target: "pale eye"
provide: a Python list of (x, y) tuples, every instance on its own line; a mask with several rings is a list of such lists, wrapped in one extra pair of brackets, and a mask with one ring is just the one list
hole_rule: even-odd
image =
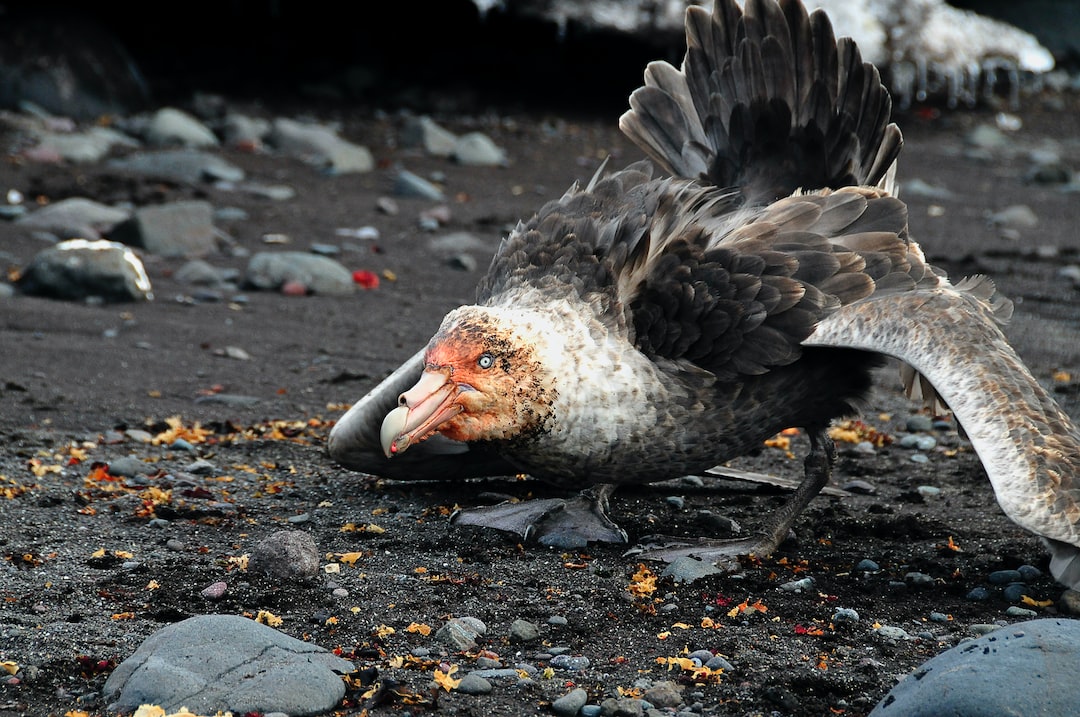
[(482, 369), (488, 369), (492, 367), (494, 363), (494, 359), (492, 355), (488, 353), (484, 353), (479, 357), (477, 361), (477, 365)]

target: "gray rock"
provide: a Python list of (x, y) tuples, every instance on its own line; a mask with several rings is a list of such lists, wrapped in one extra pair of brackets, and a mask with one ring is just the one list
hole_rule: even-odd
[(194, 259), (187, 262), (174, 272), (173, 277), (179, 282), (193, 285), (214, 287), (226, 283), (223, 272), (202, 259)]
[(155, 112), (146, 125), (146, 139), (149, 144), (160, 147), (174, 147), (178, 146), (200, 148), (215, 147), (219, 145), (219, 141), (212, 131), (198, 120), (185, 112), (175, 108), (165, 107)]
[(437, 186), (413, 173), (406, 170), (399, 170), (395, 176), (393, 192), (398, 196), (418, 198), (436, 201), (445, 201), (445, 195)]
[(285, 251), (287, 252), (258, 252), (249, 260), (245, 275), (246, 283), (255, 288), (267, 290), (278, 290), (284, 283), (293, 281), (301, 283), (309, 290), (317, 294), (342, 296), (352, 294), (356, 288), (351, 273), (339, 262), (331, 258), (305, 252)]
[(362, 173), (371, 171), (375, 165), (373, 156), (367, 148), (350, 142), (338, 136), (332, 127), (295, 121), (285, 118), (277, 118), (273, 123), (269, 139), (279, 150), (333, 174)]
[(932, 429), (933, 425), (933, 418), (925, 414), (913, 414), (907, 418), (905, 425), (908, 432), (928, 431)]
[(1080, 641), (1080, 621), (1048, 618), (1014, 624), (958, 645), (926, 662), (911, 675), (896, 685), (871, 713), (871, 717), (929, 717), (939, 715), (954, 717), (997, 717), (1001, 715), (1074, 715), (1080, 700), (1080, 683), (1075, 678), (1080, 672), (1080, 652), (1075, 648)]
[(215, 154), (195, 149), (177, 149), (137, 153), (121, 158), (110, 160), (105, 164), (111, 168), (158, 179), (192, 185), (216, 181), (239, 182), (246, 178), (243, 170)]
[(988, 215), (987, 219), (994, 225), (1006, 229), (1010, 229), (1018, 231), (1034, 229), (1038, 226), (1039, 220), (1034, 211), (1028, 205), (1011, 205), (1001, 210)]
[(112, 475), (131, 478), (147, 472), (147, 464), (143, 461), (133, 456), (124, 456), (108, 461), (108, 472)]
[(993, 125), (987, 124), (979, 124), (969, 132), (965, 137), (965, 141), (970, 145), (976, 148), (985, 150), (994, 151), (1006, 149), (1013, 141), (1002, 131)]
[(224, 119), (222, 130), (225, 144), (232, 147), (243, 146), (249, 149), (255, 149), (261, 146), (263, 141), (268, 137), (272, 126), (268, 120), (261, 118), (256, 118), (236, 113), (229, 113)]
[(122, 662), (109, 677), (102, 692), (111, 712), (131, 712), (143, 704), (157, 704), (169, 712), (185, 707), (201, 715), (228, 710), (238, 714), (253, 712), (284, 712), (295, 717), (319, 714), (334, 708), (345, 695), (345, 686), (338, 673), (351, 672), (353, 665), (318, 646), (292, 638), (274, 629), (239, 616), (225, 615), (205, 615), (191, 618), (164, 628), (147, 638), (132, 656)]
[(510, 641), (519, 643), (522, 642), (530, 642), (540, 638), (540, 632), (538, 626), (531, 622), (521, 619), (517, 619), (512, 622), (510, 628)]
[(435, 633), (434, 639), (438, 642), (449, 647), (455, 651), (467, 651), (476, 649), (477, 645), (476, 640), (483, 633), (473, 625), (461, 618), (451, 618)]
[(507, 162), (507, 158), (504, 150), (497, 146), (487, 135), (477, 132), (473, 132), (459, 137), (453, 149), (453, 157), (459, 164), (471, 166), (504, 166)]
[(85, 131), (68, 133), (48, 132), (40, 134), (37, 150), (52, 152), (64, 160), (76, 163), (91, 163), (100, 161), (115, 147), (120, 146), (134, 149), (139, 147), (139, 142), (113, 129), (104, 127), (91, 127)]
[(114, 227), (128, 219), (131, 215), (130, 211), (114, 208), (82, 197), (73, 197), (55, 202), (23, 216), (15, 221), (18, 226), (33, 231), (47, 232), (55, 235), (60, 239), (80, 238), (85, 239), (100, 239), (102, 233), (109, 233)]
[(290, 579), (314, 575), (319, 571), (319, 553), (316, 543), (309, 533), (301, 531), (277, 531), (255, 545), (249, 555), (248, 566), (249, 572), (262, 572), (275, 578)]
[(674, 683), (669, 681), (660, 681), (655, 683), (644, 692), (644, 699), (656, 707), (660, 708), (677, 707), (683, 703), (683, 700), (680, 687)]
[(93, 297), (115, 302), (149, 300), (153, 298), (151, 285), (141, 261), (131, 249), (118, 243), (103, 240), (89, 241), (82, 239), (72, 239), (48, 248), (38, 253), (24, 269), (18, 281), (19, 290), (26, 294), (70, 300), (80, 300)]
[(455, 690), (460, 693), (472, 695), (480, 695), (489, 694), (493, 689), (492, 684), (485, 678), (474, 673), (470, 673), (463, 676)]
[(902, 196), (914, 196), (932, 199), (946, 199), (953, 198), (954, 194), (947, 188), (940, 185), (933, 185), (919, 178), (911, 178), (901, 183), (900, 191)]
[(710, 562), (689, 556), (681, 556), (666, 566), (661, 575), (666, 577), (670, 576), (677, 582), (692, 582), (703, 577), (724, 572)]
[(454, 152), (458, 137), (453, 133), (439, 125), (428, 116), (421, 117), (411, 117), (406, 120), (401, 136), (402, 145), (406, 147), (421, 147), (427, 154), (437, 157), (450, 157)]
[(553, 711), (560, 717), (575, 717), (581, 709), (586, 704), (588, 697), (588, 693), (583, 688), (575, 688), (565, 695), (554, 700), (551, 705)]
[(217, 247), (218, 232), (213, 224), (213, 207), (209, 202), (198, 200), (187, 200), (164, 204), (147, 206), (137, 209), (131, 219), (116, 227), (112, 235), (117, 240), (129, 245), (143, 248), (149, 253), (165, 257), (199, 257), (215, 251)]
[(602, 701), (600, 713), (605, 716), (620, 717), (642, 717), (644, 714), (644, 706), (641, 700), (632, 698), (625, 697), (621, 698), (609, 697)]
[(428, 245), (431, 250), (449, 255), (469, 251), (478, 251), (489, 252), (493, 248), (490, 244), (471, 232), (462, 231), (449, 233), (429, 240)]

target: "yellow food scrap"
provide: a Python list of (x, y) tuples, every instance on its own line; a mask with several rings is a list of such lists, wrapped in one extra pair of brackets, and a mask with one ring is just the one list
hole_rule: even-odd
[(265, 610), (259, 610), (255, 618), (257, 622), (273, 627), (278, 627), (282, 625), (283, 619)]
[(433, 677), (436, 684), (447, 691), (456, 689), (462, 680), (451, 677), (458, 669), (458, 665), (451, 665), (446, 673), (437, 668), (433, 672)]

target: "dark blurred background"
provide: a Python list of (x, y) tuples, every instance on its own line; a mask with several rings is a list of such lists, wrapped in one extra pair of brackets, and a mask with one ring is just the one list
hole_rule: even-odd
[[(125, 111), (187, 100), (197, 90), (268, 103), (319, 102), (389, 108), (471, 111), (491, 107), (569, 111), (621, 112), (629, 92), (640, 83), (641, 69), (651, 59), (679, 60), (680, 37), (633, 37), (569, 24), (566, 28), (497, 7), (482, 16), (471, 0), (446, 0), (406, 2), (321, 3), (286, 0), (255, 2), (193, 0), (174, 4), (129, 3), (41, 2), (0, 3), (0, 104), (11, 106), (13, 97), (28, 96), (27, 87), (47, 93), (44, 72), (58, 73), (94, 89), (101, 105), (74, 107), (70, 114), (92, 117), (105, 111)], [(1065, 66), (1076, 69), (1080, 4), (1077, 0), (1036, 0), (1032, 2), (956, 0), (952, 4), (1005, 20), (1034, 33)]]

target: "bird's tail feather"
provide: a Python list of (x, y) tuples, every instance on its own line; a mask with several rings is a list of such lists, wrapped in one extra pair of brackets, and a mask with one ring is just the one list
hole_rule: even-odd
[(879, 186), (891, 192), (892, 168), (903, 141), (898, 128), (890, 122), (891, 100), (874, 65), (864, 63), (854, 42), (847, 38), (835, 39), (829, 20), (823, 12), (808, 13), (799, 0), (747, 0), (743, 11), (734, 0), (716, 0), (712, 14), (699, 7), (689, 7), (686, 16), (687, 51), (680, 70), (665, 62), (651, 62), (645, 73), (645, 84), (630, 96), (631, 109), (620, 118), (621, 130), (659, 164), (675, 176), (698, 179), (720, 187), (741, 189), (748, 202), (768, 202), (796, 191), (856, 185)]

